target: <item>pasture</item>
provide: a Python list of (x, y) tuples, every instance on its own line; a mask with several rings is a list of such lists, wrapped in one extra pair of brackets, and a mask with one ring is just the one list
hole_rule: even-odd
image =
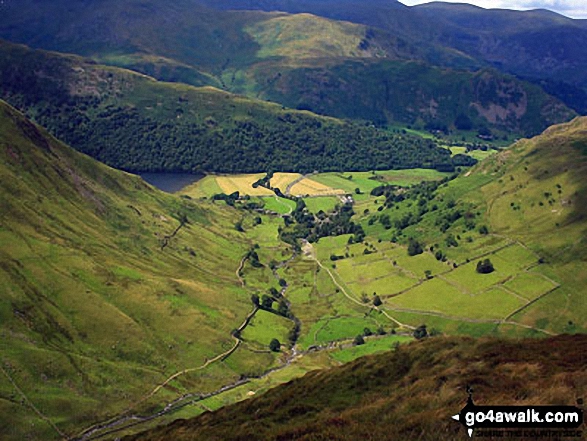
[(326, 212), (330, 212), (334, 210), (335, 206), (341, 203), (340, 199), (337, 197), (331, 197), (325, 196), (323, 197), (309, 197), (304, 199), (306, 206), (310, 212), (315, 214), (321, 211)]
[(280, 214), (287, 214), (291, 213), (296, 206), (296, 204), (294, 201), (284, 198), (278, 197), (274, 195), (273, 197), (266, 197), (262, 198), (264, 205), (264, 209)]
[[(393, 315), (397, 313), (419, 315), (424, 319), (435, 317), (466, 323), (470, 320), (497, 324), (536, 298), (558, 288), (557, 283), (546, 276), (536, 272), (527, 272), (537, 264), (535, 253), (518, 243), (506, 243), (501, 239), (497, 241), (485, 235), (477, 246), (471, 246), (466, 253), (468, 261), (456, 266), (436, 259), (432, 253), (425, 252), (415, 256), (408, 256), (405, 246), (387, 243), (375, 244), (346, 244), (343, 237), (322, 239), (315, 247), (317, 255), (340, 282), (349, 295), (371, 304), (375, 293), (383, 300), (382, 308)], [(319, 332), (314, 328), (321, 326), (319, 321), (313, 325), (315, 341), (322, 341), (321, 335), (336, 336), (336, 320)], [(489, 257), (496, 270), (489, 274), (479, 274), (476, 270), (477, 261)], [(455, 329), (453, 324), (448, 322), (439, 324), (441, 329)], [(343, 257), (332, 264), (329, 256), (333, 254)], [(348, 323), (347, 329), (354, 328)]]
[(293, 325), (292, 321), (273, 313), (268, 312), (260, 309), (251, 321), (242, 334), (243, 341), (248, 345), (258, 350), (268, 350), (270, 341), (274, 338), (278, 339), (282, 344), (287, 343), (287, 335)]

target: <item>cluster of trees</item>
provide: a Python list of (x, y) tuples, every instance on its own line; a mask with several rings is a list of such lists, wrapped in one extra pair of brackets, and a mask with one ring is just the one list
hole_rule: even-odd
[[(264, 170), (276, 170), (306, 173), (314, 171), (397, 169), (418, 167), (454, 170), (462, 161), (453, 159), (447, 150), (438, 147), (433, 141), (406, 134), (397, 134), (367, 125), (349, 122), (342, 123), (305, 114), (265, 108), (252, 104), (237, 103), (212, 110), (203, 108), (198, 99), (178, 99), (176, 90), (170, 87), (168, 91), (139, 78), (123, 77), (119, 73), (103, 72), (106, 81), (85, 84), (90, 78), (76, 78), (69, 60), (59, 58), (31, 53), (28, 58), (24, 55), (2, 70), (2, 87), (0, 97), (22, 110), (56, 136), (82, 152), (117, 168), (135, 172), (158, 171), (200, 171), (230, 173), (246, 173)], [(81, 95), (72, 93), (73, 86), (99, 90), (94, 95)], [(154, 102), (156, 106), (148, 107), (143, 102)]]
[[(280, 238), (285, 242), (297, 247), (297, 239), (305, 239), (311, 242), (317, 242), (321, 237), (336, 236), (348, 234), (354, 235), (349, 240), (353, 243), (359, 243), (363, 241), (365, 233), (361, 225), (354, 223), (350, 218), (355, 214), (351, 204), (345, 204), (336, 207), (335, 211), (329, 214), (321, 213), (321, 216), (316, 216), (309, 212), (303, 199), (297, 199), (296, 207), (293, 211), (290, 218), (285, 218), (286, 227), (280, 229)], [(336, 255), (333, 260), (338, 260)]]
[[(353, 343), (356, 346), (360, 345), (365, 344), (365, 342), (364, 337), (368, 337), (374, 335), (373, 330), (372, 332), (370, 328), (366, 327), (365, 329), (364, 327), (363, 333), (358, 335), (354, 338)], [(376, 331), (377, 335), (381, 336), (386, 335), (386, 333), (385, 329), (381, 326), (380, 325)], [(392, 329), (391, 334), (395, 334), (395, 330)]]
[(251, 248), (245, 257), (254, 268), (259, 268), (263, 267), (263, 264), (259, 261), (259, 257), (256, 251), (254, 250), (259, 247), (256, 244), (256, 248), (255, 247)]
[(220, 201), (220, 200), (224, 201), (228, 204), (226, 205), (234, 206), (236, 201), (239, 200), (240, 196), (239, 192), (235, 191), (229, 195), (222, 193), (216, 194), (211, 197), (215, 201)]
[[(440, 186), (457, 177), (455, 174), (440, 181), (432, 182), (423, 182), (407, 189), (389, 185), (380, 186), (373, 189), (370, 193), (376, 197), (385, 196), (385, 202), (378, 209), (383, 213), (371, 215), (368, 220), (368, 225), (374, 225), (377, 221), (386, 229), (394, 229), (391, 241), (395, 243), (401, 242), (408, 246), (408, 254), (412, 256), (423, 253), (426, 247), (435, 256), (438, 261), (447, 262), (447, 256), (440, 248), (438, 243), (428, 247), (420, 241), (418, 233), (411, 228), (408, 235), (404, 230), (423, 221), (428, 222), (432, 221), (445, 236), (443, 241), (446, 248), (458, 247), (461, 240), (459, 233), (460, 228), (471, 231), (476, 229), (482, 235), (490, 234), (487, 225), (476, 226), (480, 215), (474, 205), (462, 202), (458, 204), (455, 200), (449, 199), (438, 191)], [(462, 239), (472, 242), (473, 238), (469, 236)], [(396, 210), (388, 210), (394, 207), (398, 210), (396, 215)]]
[(456, 178), (458, 175), (456, 173), (437, 181), (424, 181), (411, 187), (408, 191), (398, 191), (402, 188), (394, 185), (384, 185), (376, 187), (372, 190), (370, 194), (376, 197), (385, 196), (385, 201), (381, 210), (392, 207), (396, 204), (408, 199), (415, 201), (419, 208), (418, 215), (421, 216), (429, 211), (434, 211), (438, 208), (437, 206), (427, 207), (427, 203), (436, 197), (436, 190), (442, 185)]
[(483, 260), (478, 262), (476, 268), (477, 273), (482, 274), (487, 274), (491, 273), (496, 270), (495, 269), (490, 259), (485, 259)]

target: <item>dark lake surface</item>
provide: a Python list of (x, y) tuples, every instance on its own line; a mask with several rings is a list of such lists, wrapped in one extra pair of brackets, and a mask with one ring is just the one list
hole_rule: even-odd
[(170, 193), (174, 193), (179, 191), (185, 187), (203, 178), (205, 176), (201, 174), (175, 173), (141, 173), (140, 176), (147, 182), (163, 191)]

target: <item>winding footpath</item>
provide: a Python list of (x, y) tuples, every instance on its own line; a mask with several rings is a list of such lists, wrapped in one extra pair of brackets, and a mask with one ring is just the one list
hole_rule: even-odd
[[(163, 410), (152, 415), (144, 416), (131, 415), (129, 414), (141, 404), (147, 401), (176, 379), (187, 374), (205, 369), (212, 364), (219, 361), (224, 361), (238, 349), (242, 342), (239, 336), (259, 310), (259, 306), (255, 306), (251, 312), (246, 316), (244, 320), (237, 329), (237, 333), (230, 334), (234, 341), (234, 345), (226, 351), (217, 355), (203, 364), (197, 367), (185, 369), (175, 373), (154, 388), (153, 390), (131, 405), (121, 414), (104, 422), (96, 424), (83, 430), (75, 438), (69, 438), (63, 435), (65, 439), (69, 439), (83, 441), (100, 438), (109, 434), (121, 431), (133, 426), (139, 424), (158, 418), (191, 404), (195, 401), (199, 401), (218, 394), (244, 383), (244, 381), (235, 382), (216, 391), (210, 394), (203, 395), (189, 394), (185, 395), (166, 405)], [(243, 288), (246, 284), (241, 275), (241, 273), (248, 256), (243, 256), (235, 273), (239, 282)], [(58, 429), (52, 424), (57, 431)]]

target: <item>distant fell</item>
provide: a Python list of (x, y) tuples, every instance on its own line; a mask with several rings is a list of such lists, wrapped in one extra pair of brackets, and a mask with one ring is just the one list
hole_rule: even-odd
[[(587, 31), (579, 22), (551, 14), (508, 11), (487, 11), (478, 8), (440, 5), (409, 8), (396, 1), (338, 2), (335, 8), (331, 1), (311, 2), (268, 1), (252, 2), (202, 2), (187, 0), (171, 3), (130, 0), (120, 2), (74, 3), (55, 0), (40, 5), (31, 0), (24, 0), (18, 4), (6, 1), (2, 8), (4, 21), (0, 25), (0, 37), (39, 48), (79, 54), (104, 64), (128, 68), (162, 80), (201, 86), (209, 85), (250, 97), (276, 101), (290, 107), (308, 108), (332, 116), (382, 124), (411, 124), (423, 130), (427, 125), (451, 128), (461, 113), (473, 121), (472, 128), (478, 130), (487, 127), (510, 134), (535, 135), (552, 123), (564, 122), (573, 116), (565, 107), (570, 106), (580, 113), (587, 109), (578, 93), (585, 90), (584, 66)], [(476, 99), (470, 97), (471, 76), (493, 67), (495, 74), (510, 74), (530, 80), (536, 87), (528, 98), (530, 111), (521, 117), (516, 96), (529, 86), (515, 77), (517, 92), (500, 97), (484, 89), (483, 96), (499, 107), (516, 107), (515, 116), (507, 112), (476, 112)], [(388, 67), (390, 62), (401, 64), (421, 63), (432, 77), (419, 75), (416, 87)], [(438, 83), (454, 73), (460, 82), (454, 86), (465, 91), (462, 103), (459, 91), (445, 95)], [(401, 106), (382, 102), (379, 97), (389, 98), (384, 89), (391, 85), (402, 102)], [(360, 68), (360, 82), (348, 74), (349, 63), (368, 63), (367, 68)], [(282, 87), (307, 77), (302, 93)], [(561, 106), (548, 96), (556, 96), (568, 106)], [(439, 93), (427, 94), (429, 88), (439, 88)], [(435, 101), (441, 108), (435, 116)]]

